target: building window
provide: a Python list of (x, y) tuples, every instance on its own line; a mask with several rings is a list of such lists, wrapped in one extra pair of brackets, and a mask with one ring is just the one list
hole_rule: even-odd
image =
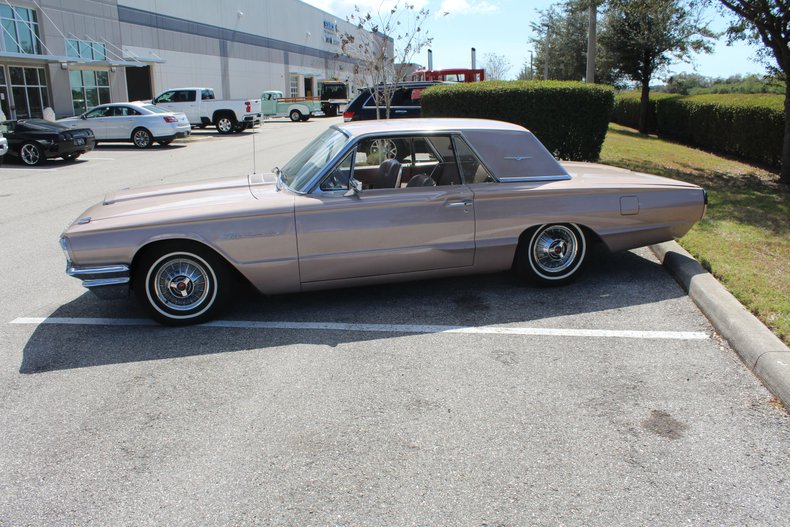
[(9, 66), (9, 73), (12, 96), (17, 119), (38, 118), (43, 117), (43, 109), (49, 105), (45, 72), (43, 68)]
[(66, 39), (66, 53), (69, 58), (82, 59), (86, 59), (92, 61), (102, 61), (106, 60), (106, 48), (105, 44), (97, 42), (74, 39)]
[(290, 97), (295, 98), (299, 96), (299, 75), (290, 75)]
[(7, 5), (0, 5), (0, 23), (2, 26), (4, 51), (16, 53), (35, 54), (41, 54), (39, 32), (39, 27), (35, 11), (31, 9)]
[(105, 71), (87, 71), (73, 70), (69, 72), (70, 80), (73, 110), (75, 115), (81, 114), (88, 109), (101, 104), (110, 103), (109, 73)]

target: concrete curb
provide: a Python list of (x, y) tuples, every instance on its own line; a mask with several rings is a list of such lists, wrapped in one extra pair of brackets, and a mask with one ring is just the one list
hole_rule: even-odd
[(718, 333), (726, 339), (742, 360), (773, 394), (779, 398), (787, 409), (790, 409), (790, 349), (750, 312), (688, 253), (673, 241), (654, 245), (650, 247), (660, 261), (676, 279), (703, 313), (710, 321)]

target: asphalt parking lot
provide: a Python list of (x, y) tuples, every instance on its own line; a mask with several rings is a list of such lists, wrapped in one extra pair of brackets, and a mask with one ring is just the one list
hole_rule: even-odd
[(580, 281), (558, 289), (519, 286), (508, 273), (266, 298), (243, 294), (224, 318), (204, 326), (173, 329), (152, 325), (133, 300), (101, 301), (66, 276), (57, 236), (83, 210), (117, 188), (265, 171), (287, 159), (337, 118), (306, 122), (270, 121), (255, 132), (220, 137), (210, 130), (198, 131), (189, 140), (141, 151), (129, 145), (103, 145), (74, 163), (52, 162), (39, 170), (6, 163), (0, 170), (0, 299), (0, 526), (221, 525), (366, 526), (678, 525), (787, 526), (790, 518), (790, 420), (646, 248), (616, 255), (597, 251)]

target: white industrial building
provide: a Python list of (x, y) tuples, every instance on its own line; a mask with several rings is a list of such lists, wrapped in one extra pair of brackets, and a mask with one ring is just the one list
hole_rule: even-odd
[(355, 26), (335, 16), (296, 0), (10, 0), (0, 6), (0, 21), (3, 33), (0, 48), (0, 105), (8, 118), (40, 117), (44, 107), (52, 107), (58, 117), (77, 114), (99, 103), (148, 99), (169, 88), (185, 86), (213, 87), (218, 98), (257, 98), (263, 90), (280, 90), (291, 96), (317, 95), (319, 82), (328, 79), (352, 80), (353, 61), (340, 52), (339, 35), (358, 31)]

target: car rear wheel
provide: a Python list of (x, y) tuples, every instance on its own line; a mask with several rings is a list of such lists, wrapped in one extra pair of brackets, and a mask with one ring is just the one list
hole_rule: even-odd
[(150, 147), (152, 143), (152, 135), (147, 129), (143, 128), (138, 128), (133, 131), (131, 138), (133, 143), (136, 147), (143, 149)]
[(218, 133), (223, 134), (227, 134), (232, 133), (236, 125), (235, 120), (230, 117), (226, 115), (222, 115), (216, 119), (215, 125)]
[(32, 166), (36, 166), (42, 164), (46, 158), (43, 150), (37, 143), (29, 142), (22, 145), (20, 149), (20, 158), (25, 165)]
[(562, 224), (544, 224), (532, 230), (523, 237), (517, 251), (515, 266), (517, 272), (521, 278), (541, 285), (561, 285), (569, 282), (578, 275), (584, 264), (587, 251), (585, 234), (578, 225), (570, 223)]
[(194, 243), (167, 243), (143, 255), (135, 265), (134, 274), (135, 293), (152, 318), (162, 324), (175, 326), (201, 323), (215, 317), (225, 306), (230, 295), (231, 277), (228, 265), (216, 254)]
[(292, 110), (289, 115), (291, 121), (296, 122), (297, 122), (303, 119), (303, 117), (300, 111), (296, 110)]

